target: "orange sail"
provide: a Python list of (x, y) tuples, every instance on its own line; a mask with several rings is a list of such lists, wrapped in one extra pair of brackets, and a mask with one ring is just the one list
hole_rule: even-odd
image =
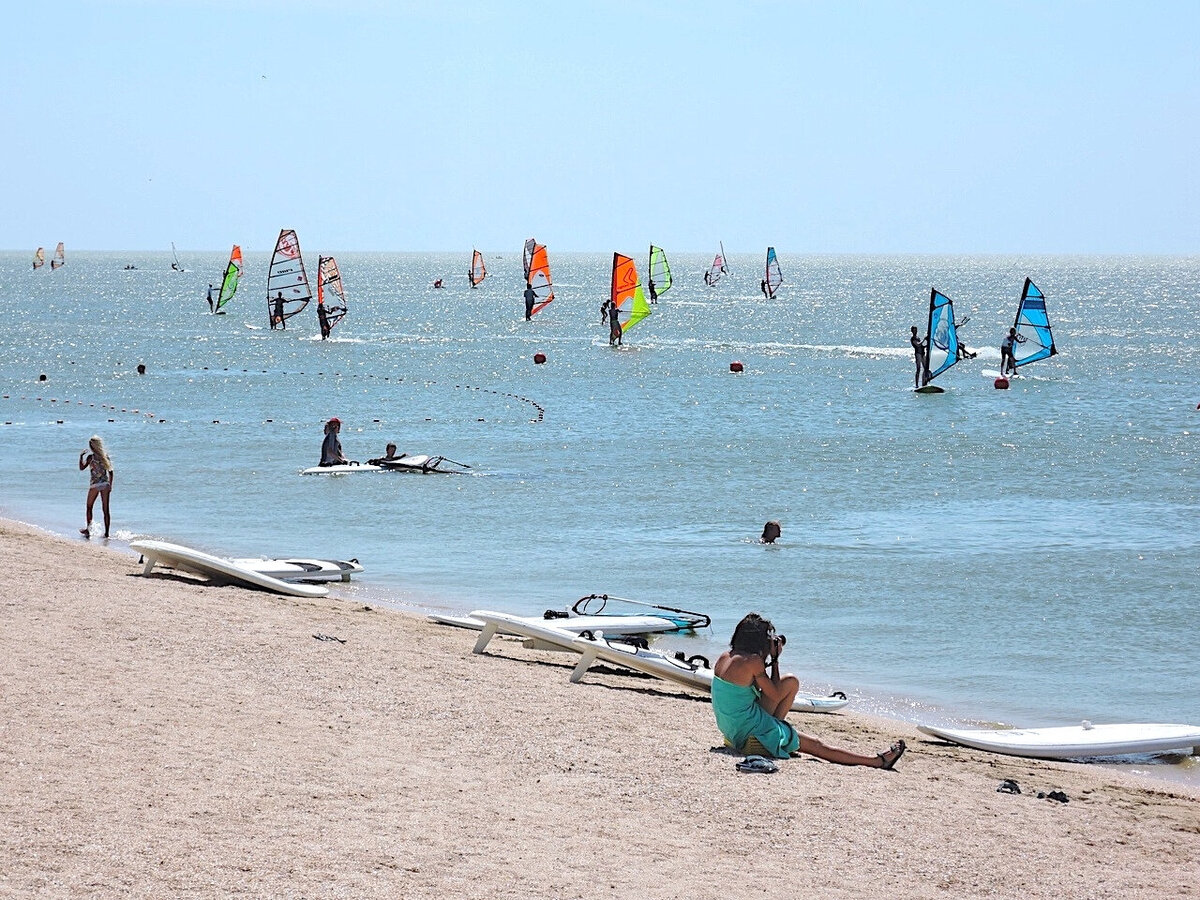
[(610, 295), (619, 312), (628, 314), (628, 318), (620, 324), (622, 332), (626, 332), (652, 313), (641, 286), (635, 262), (632, 258), (618, 253), (614, 253)]
[(482, 253), (476, 249), (473, 252), (471, 267), (468, 273), (469, 282), (472, 288), (476, 287), (483, 281), (487, 274)]
[(537, 314), (555, 299), (548, 260), (548, 255), (545, 245), (537, 244), (533, 249), (530, 260), (529, 273), (529, 283), (538, 297), (529, 315)]

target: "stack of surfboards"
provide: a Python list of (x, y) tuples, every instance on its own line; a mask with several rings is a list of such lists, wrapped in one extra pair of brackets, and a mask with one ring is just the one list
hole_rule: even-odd
[[(554, 649), (579, 653), (581, 658), (570, 678), (573, 683), (579, 683), (589, 667), (599, 660), (634, 671), (651, 675), (704, 692), (711, 692), (713, 675), (706, 660), (696, 656), (686, 660), (653, 650), (607, 639), (601, 630), (591, 630), (589, 635), (566, 630), (563, 626), (580, 618), (543, 620), (484, 610), (471, 612), (470, 618), (483, 622), (484, 626), (474, 648), (474, 653), (482, 653), (497, 632), (526, 638), (526, 645), (541, 649)], [(792, 706), (794, 712), (833, 712), (846, 706), (849, 702), (843, 694), (828, 697), (798, 696)]]

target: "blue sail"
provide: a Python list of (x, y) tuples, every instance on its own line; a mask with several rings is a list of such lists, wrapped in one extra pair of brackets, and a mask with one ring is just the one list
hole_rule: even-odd
[(958, 349), (959, 345), (954, 318), (954, 313), (951, 299), (935, 289), (931, 289), (927, 333), (928, 357), (927, 362), (930, 380), (954, 365), (958, 360)]
[(1023, 342), (1014, 342), (1013, 349), (1014, 362), (1017, 367), (1033, 362), (1049, 358), (1057, 353), (1046, 309), (1045, 296), (1030, 279), (1026, 278), (1014, 325)]

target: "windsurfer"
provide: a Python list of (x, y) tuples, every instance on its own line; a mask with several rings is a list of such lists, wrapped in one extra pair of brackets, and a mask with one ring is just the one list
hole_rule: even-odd
[(214, 286), (211, 282), (208, 287), (207, 301), (210, 308), (210, 313), (214, 312), (213, 290)]
[(770, 292), (769, 294), (767, 283), (765, 279), (760, 281), (760, 290), (766, 298), (770, 299)]
[(1000, 348), (1001, 356), (1001, 375), (1015, 374), (1017, 369), (1013, 349), (1014, 343), (1024, 343), (1026, 339), (1018, 334), (1015, 327), (1010, 327), (1009, 332), (1003, 340)]
[(344, 456), (338, 435), (341, 427), (340, 418), (332, 417), (325, 425), (325, 435), (322, 446), (320, 467), (349, 464), (349, 460)]
[(916, 367), (915, 380), (915, 388), (921, 388), (931, 380), (928, 364), (927, 341), (919, 337), (917, 326), (911, 326), (910, 344), (914, 351)]
[(648, 279), (649, 301), (652, 304), (656, 304), (658, 296), (655, 283), (653, 279)]
[(331, 330), (327, 312), (323, 303), (319, 303), (317, 309), (321, 339), (324, 340), (328, 338)]
[(704, 274), (704, 282), (707, 286), (712, 284), (711, 274), (710, 270), (706, 270)]
[(284, 313), (284, 299), (280, 290), (273, 302), (274, 306), (271, 324), (271, 329), (279, 328), (286, 329), (286, 319)]
[(435, 289), (439, 289), (443, 287), (443, 278), (439, 278), (434, 281), (433, 286)]
[(610, 327), (610, 346), (618, 346), (622, 345), (622, 335), (623, 331), (619, 319), (619, 309), (616, 303), (615, 299), (610, 299), (607, 311)]
[(537, 299), (537, 294), (533, 289), (530, 281), (527, 281), (524, 292), (525, 312), (525, 321), (531, 320), (535, 303)]

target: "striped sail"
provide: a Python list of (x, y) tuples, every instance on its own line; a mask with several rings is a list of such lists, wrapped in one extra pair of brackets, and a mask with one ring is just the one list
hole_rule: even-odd
[(958, 342), (952, 302), (950, 298), (935, 289), (931, 288), (927, 329), (927, 344), (929, 381), (952, 366), (958, 361)]
[(38, 269), (45, 265), (45, 255), (43, 247), (39, 247), (36, 251), (33, 260), (32, 266), (34, 270)]
[(331, 257), (319, 257), (318, 272), (318, 319), (322, 310), (325, 314), (326, 328), (330, 331), (344, 318), (348, 310), (343, 284), (336, 261)]
[(531, 237), (525, 242), (523, 250), (523, 273), (526, 281), (530, 281), (530, 272), (533, 253), (537, 246), (536, 240)]
[(651, 244), (649, 253), (648, 274), (649, 281), (653, 283), (656, 295), (660, 296), (670, 289), (672, 282), (671, 272), (664, 249)]
[(282, 229), (279, 235), (270, 265), (267, 284), (267, 299), (269, 320), (274, 321), (277, 298), (281, 297), (283, 304), (282, 318), (287, 319), (302, 311), (313, 297), (306, 274), (296, 233), (290, 229)]
[(483, 281), (487, 274), (482, 253), (476, 249), (473, 253), (472, 261), (468, 276), (472, 288), (476, 287)]
[(705, 281), (709, 286), (717, 284), (720, 279), (724, 274), (728, 274), (728, 270), (723, 249), (723, 241), (720, 252), (714, 257), (712, 265), (706, 270)]
[(50, 263), (52, 270), (55, 270), (65, 265), (64, 242), (59, 242)]
[(1014, 342), (1012, 350), (1016, 367), (1048, 358), (1057, 353), (1047, 313), (1044, 295), (1027, 276), (1024, 285), (1022, 295), (1014, 323), (1018, 335), (1026, 340), (1022, 342)]
[(627, 313), (628, 317), (620, 323), (622, 334), (626, 333), (651, 314), (652, 310), (644, 294), (633, 259), (618, 253), (614, 253), (611, 281), (611, 298), (615, 303), (619, 313)]
[(765, 273), (765, 280), (766, 293), (768, 298), (773, 298), (783, 280), (775, 249), (769, 246), (767, 250)]
[(527, 279), (537, 297), (530, 315), (536, 314), (544, 308), (555, 299), (551, 277), (546, 246), (536, 243), (531, 255)]
[(230, 256), (222, 281), (219, 294), (214, 307), (214, 313), (221, 310), (233, 297), (236, 292), (242, 272), (242, 253), (239, 245), (233, 245)]

